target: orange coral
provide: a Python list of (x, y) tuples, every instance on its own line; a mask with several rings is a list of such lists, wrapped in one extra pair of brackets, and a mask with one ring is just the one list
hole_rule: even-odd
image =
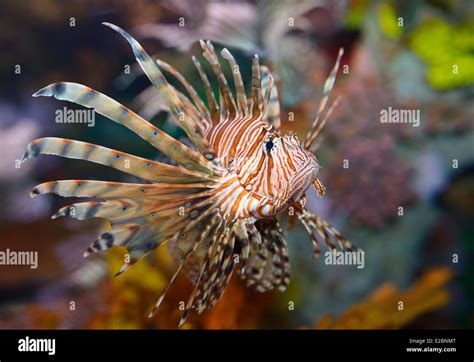
[[(95, 314), (85, 328), (98, 329), (145, 329), (149, 328), (164, 329), (176, 329), (183, 310), (182, 308), (192, 290), (192, 285), (185, 275), (178, 277), (173, 285), (169, 290), (162, 304), (152, 318), (147, 317), (153, 306), (166, 284), (174, 269), (169, 253), (164, 249), (159, 249), (151, 256), (157, 259), (152, 261), (146, 260), (136, 264), (125, 273), (116, 278), (112, 278), (102, 284), (102, 288), (105, 289), (105, 299), (108, 307), (103, 311)], [(255, 293), (252, 289), (246, 288), (236, 274), (223, 297), (212, 310), (206, 312), (199, 316), (192, 313), (182, 328), (226, 329), (249, 328), (256, 328), (262, 311), (268, 304), (268, 300), (274, 296), (271, 292), (264, 295)], [(118, 270), (123, 262), (123, 251), (115, 247), (107, 256), (111, 276)]]
[(448, 303), (449, 295), (445, 288), (446, 283), (452, 278), (453, 273), (449, 268), (443, 267), (436, 267), (425, 272), (420, 279), (413, 284), (409, 289), (404, 292), (399, 291), (394, 284), (389, 282), (382, 285), (368, 296), (365, 300), (356, 305), (352, 306), (338, 318), (336, 319), (328, 315), (323, 316), (319, 322), (315, 325), (314, 329), (388, 329), (399, 328), (406, 325), (420, 315), (439, 308)]
[[(176, 329), (182, 312), (179, 306), (183, 298), (191, 292), (192, 285), (185, 276), (178, 278), (158, 311), (150, 320), (147, 316), (160, 293), (167, 279), (167, 274), (173, 269), (166, 252), (156, 252), (156, 261), (139, 263), (120, 277), (102, 282), (99, 287), (105, 304), (96, 310), (93, 315), (75, 327), (90, 329)], [(350, 307), (338, 318), (328, 315), (323, 316), (313, 328), (318, 329), (393, 329), (405, 326), (423, 314), (441, 307), (448, 303), (449, 297), (445, 287), (454, 274), (448, 267), (438, 267), (427, 271), (406, 291), (402, 292), (391, 282), (384, 283), (361, 302)], [(258, 328), (261, 321), (271, 312), (266, 312), (268, 305), (276, 305), (275, 293), (258, 294), (251, 288), (246, 288), (236, 274), (222, 298), (213, 309), (200, 316), (192, 314), (182, 328), (217, 329), (241, 329)], [(64, 308), (49, 310), (39, 306), (31, 305), (26, 307), (29, 328), (58, 328), (67, 317), (68, 311)], [(109, 262), (111, 272), (117, 270), (122, 259), (122, 253), (118, 250), (110, 253)]]

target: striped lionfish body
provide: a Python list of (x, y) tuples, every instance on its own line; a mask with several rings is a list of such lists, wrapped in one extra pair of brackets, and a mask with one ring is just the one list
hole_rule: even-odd
[[(46, 182), (35, 187), (31, 195), (53, 193), (65, 197), (88, 197), (94, 199), (63, 207), (52, 217), (69, 216), (77, 219), (102, 218), (110, 221), (112, 230), (101, 235), (86, 251), (84, 255), (121, 245), (128, 250), (129, 260), (121, 268), (117, 275), (164, 243), (170, 243), (179, 256), (179, 265), (152, 311), (159, 307), (169, 287), (184, 267), (192, 277), (194, 286), (179, 325), (184, 322), (190, 310), (194, 309), (199, 313), (214, 306), (221, 296), (233, 272), (239, 267), (242, 278), (259, 291), (274, 289), (285, 290), (289, 282), (290, 270), (286, 242), (276, 216), (292, 207), (311, 238), (315, 254), (319, 255), (319, 236), (332, 248), (352, 248), (351, 244), (323, 220), (305, 208), (305, 192), (313, 185), (321, 197), (325, 189), (317, 178), (319, 163), (310, 148), (337, 102), (330, 107), (323, 119), (318, 119), (325, 109), (329, 93), (334, 83), (342, 51), (325, 85), (323, 97), (312, 129), (302, 144), (294, 134), (281, 135), (278, 95), (268, 68), (260, 66), (257, 55), (253, 60), (251, 90), (247, 96), (239, 69), (231, 53), (226, 48), (220, 53), (232, 69), (236, 95), (231, 92), (217, 55), (211, 43), (202, 41), (203, 55), (211, 65), (219, 86), (218, 102), (211, 89), (210, 82), (199, 61), (193, 57), (194, 64), (204, 84), (208, 107), (179, 72), (161, 60), (154, 61), (128, 33), (115, 25), (103, 23), (122, 35), (130, 44), (140, 66), (160, 93), (175, 121), (184, 130), (194, 147), (186, 146), (116, 101), (97, 91), (76, 83), (54, 83), (38, 91), (34, 96), (50, 96), (85, 106), (126, 127), (151, 144), (178, 165), (165, 164), (89, 143), (59, 138), (40, 138), (29, 144), (23, 160), (42, 154), (51, 154), (69, 158), (82, 159), (109, 166), (144, 180), (149, 183), (126, 183), (84, 180), (67, 180)], [(186, 90), (187, 96), (168, 83), (160, 68), (176, 78)]]

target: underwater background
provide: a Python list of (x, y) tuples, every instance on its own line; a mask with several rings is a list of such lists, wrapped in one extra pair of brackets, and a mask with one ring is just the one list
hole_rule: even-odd
[[(30, 97), (37, 90), (55, 81), (79, 82), (101, 91), (144, 116), (178, 139), (184, 136), (161, 110), (156, 94), (134, 60), (129, 46), (101, 24), (105, 20), (123, 27), (136, 37), (148, 52), (175, 66), (204, 95), (190, 55), (202, 56), (197, 40), (210, 39), (218, 49), (226, 45), (237, 59), (246, 82), (250, 81), (252, 55), (256, 53), (277, 77), (282, 107), (283, 132), (296, 131), (302, 140), (314, 119), (324, 83), (341, 46), (346, 49), (333, 93), (343, 97), (324, 131), (324, 138), (317, 155), (322, 166), (320, 177), (327, 190), (323, 199), (310, 192), (307, 205), (334, 225), (352, 242), (365, 251), (365, 267), (325, 265), (324, 256), (314, 260), (310, 241), (298, 224), (286, 232), (292, 268), (291, 285), (286, 292), (257, 293), (235, 276), (215, 308), (198, 316), (192, 313), (183, 328), (219, 329), (260, 328), (376, 329), (399, 328), (473, 328), (474, 320), (474, 2), (468, 0), (366, 1), (155, 1), (109, 0), (65, 1), (53, 0), (21, 1), (2, 0), (0, 18), (0, 250), (38, 251), (38, 267), (0, 265), (0, 328), (176, 329), (182, 312), (177, 306), (193, 289), (186, 277), (178, 278), (154, 318), (146, 317), (177, 265), (165, 245), (118, 278), (112, 277), (122, 265), (124, 250), (118, 248), (83, 259), (83, 251), (109, 226), (99, 219), (88, 221), (49, 218), (58, 208), (71, 202), (50, 194), (31, 199), (29, 193), (35, 184), (56, 179), (90, 179), (132, 182), (133, 178), (103, 166), (45, 155), (16, 167), (29, 142), (37, 137), (54, 136), (88, 141), (152, 159), (164, 159), (155, 149), (124, 128), (97, 115), (95, 125), (55, 123), (55, 110), (77, 106), (52, 99)], [(381, 110), (394, 109), (420, 110), (419, 126), (381, 122)]]

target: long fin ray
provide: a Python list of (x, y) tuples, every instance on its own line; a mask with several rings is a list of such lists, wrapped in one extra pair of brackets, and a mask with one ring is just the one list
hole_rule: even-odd
[(117, 32), (125, 38), (131, 46), (137, 61), (150, 80), (158, 89), (168, 105), (171, 112), (178, 121), (183, 129), (196, 147), (204, 154), (211, 154), (211, 150), (210, 147), (202, 133), (186, 113), (185, 108), (155, 62), (145, 51), (139, 43), (127, 32), (116, 25), (104, 22), (103, 24), (109, 27)]
[(234, 119), (237, 115), (237, 108), (231, 91), (228, 85), (227, 80), (223, 72), (216, 53), (212, 44), (210, 41), (206, 41), (200, 40), (200, 43), (203, 50), (203, 55), (208, 61), (210, 63), (215, 74), (219, 85), (219, 89), (221, 96), (221, 118), (227, 118)]
[(313, 252), (315, 257), (320, 257), (320, 247), (318, 239), (315, 235), (319, 235), (331, 250), (337, 250), (336, 242), (341, 250), (346, 250), (353, 251), (358, 249), (357, 247), (347, 240), (333, 227), (320, 217), (305, 208), (298, 207), (296, 211), (299, 219), (303, 225), (311, 239), (313, 246)]
[(220, 120), (220, 112), (218, 104), (214, 94), (211, 87), (210, 82), (201, 64), (198, 59), (194, 56), (192, 56), (192, 60), (197, 71), (202, 81), (204, 86), (205, 92), (209, 107), (212, 121), (213, 125), (219, 124)]
[(262, 84), (260, 68), (258, 55), (255, 55), (252, 62), (252, 89), (251, 96), (252, 100), (251, 105), (251, 114), (255, 117), (263, 113), (263, 103)]
[[(278, 90), (276, 84), (274, 84), (270, 92), (269, 96), (268, 101), (266, 99), (266, 103), (264, 118), (274, 127), (277, 132), (280, 132), (281, 125), (280, 112), (280, 105), (278, 95)], [(262, 89), (267, 89), (268, 84), (270, 79), (273, 78), (267, 66), (261, 66)]]
[(61, 180), (59, 181), (51, 181), (40, 184), (34, 187), (32, 191), (32, 196), (51, 193), (64, 197), (94, 197), (104, 199), (131, 198), (155, 200), (157, 199), (170, 200), (175, 199), (178, 197), (183, 198), (187, 197), (194, 198), (196, 193), (201, 193), (212, 189), (208, 183), (174, 184), (157, 183), (149, 184), (127, 183), (105, 181), (89, 180)]
[(184, 86), (186, 90), (189, 94), (195, 105), (199, 111), (202, 117), (206, 119), (206, 120), (210, 120), (210, 116), (209, 111), (206, 107), (204, 103), (194, 88), (185, 78), (182, 74), (169, 64), (159, 59), (158, 58), (157, 64), (171, 74)]
[(231, 68), (232, 73), (236, 90), (237, 104), (240, 115), (245, 116), (248, 114), (248, 107), (247, 98), (243, 81), (238, 64), (233, 56), (227, 48), (224, 48), (221, 52), (221, 54), (228, 62)]
[(143, 158), (126, 153), (90, 143), (60, 138), (47, 137), (34, 140), (27, 146), (27, 150), (24, 155), (22, 161), (42, 154), (55, 155), (68, 158), (85, 160), (108, 166), (151, 182), (203, 182), (208, 181), (202, 174)]
[(212, 176), (215, 173), (214, 166), (203, 156), (179, 142), (135, 113), (111, 98), (91, 88), (77, 83), (62, 82), (49, 85), (36, 92), (33, 96), (53, 96), (58, 99), (72, 102), (87, 107), (92, 108), (100, 114), (114, 121), (127, 127), (169, 157), (188, 169), (194, 169)]
[(264, 292), (276, 288), (283, 292), (288, 287), (290, 279), (290, 268), (287, 245), (282, 231), (276, 219), (269, 221), (259, 221), (256, 226), (261, 238), (259, 243), (254, 240), (250, 240), (253, 247), (245, 269), (242, 273), (242, 278), (246, 280), (247, 286), (254, 285), (258, 292)]
[(335, 64), (330, 74), (326, 80), (323, 89), (323, 95), (320, 101), (316, 117), (312, 125), (311, 130), (308, 134), (304, 142), (305, 149), (310, 149), (311, 145), (315, 139), (322, 127), (318, 128), (318, 124), (321, 116), (326, 107), (327, 102), (329, 98), (330, 93), (335, 83), (337, 72), (339, 68), (340, 61), (344, 52), (344, 48), (340, 48)]

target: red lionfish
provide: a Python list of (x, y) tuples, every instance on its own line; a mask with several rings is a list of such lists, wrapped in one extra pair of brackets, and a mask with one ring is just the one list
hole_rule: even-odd
[[(122, 266), (117, 275), (166, 242), (173, 243), (179, 258), (179, 265), (149, 316), (159, 307), (168, 289), (185, 265), (192, 277), (193, 288), (179, 325), (183, 324), (192, 308), (200, 314), (207, 308), (212, 308), (221, 296), (239, 262), (241, 275), (248, 285), (254, 285), (259, 292), (276, 288), (283, 292), (289, 284), (290, 270), (287, 245), (277, 215), (292, 208), (311, 238), (315, 256), (321, 254), (317, 234), (335, 251), (337, 243), (341, 249), (356, 249), (339, 232), (305, 207), (305, 193), (312, 184), (321, 197), (326, 190), (317, 177), (320, 166), (311, 148), (338, 101), (334, 102), (322, 118), (336, 76), (343, 50), (339, 51), (336, 63), (324, 85), (324, 90), (316, 118), (304, 142), (300, 142), (295, 134), (280, 135), (280, 114), (277, 90), (269, 70), (259, 64), (258, 56), (253, 57), (251, 91), (247, 98), (243, 81), (234, 57), (225, 47), (220, 54), (231, 66), (236, 95), (232, 94), (211, 41), (200, 41), (204, 56), (211, 66), (219, 85), (219, 103), (211, 89), (210, 82), (199, 61), (193, 56), (194, 64), (204, 85), (208, 108), (189, 83), (175, 68), (160, 60), (154, 61), (134, 38), (121, 28), (109, 23), (103, 23), (124, 37), (131, 46), (137, 61), (151, 82), (156, 87), (177, 123), (195, 147), (186, 146), (118, 102), (99, 92), (81, 84), (65, 82), (54, 83), (36, 92), (34, 96), (51, 96), (87, 107), (131, 130), (176, 162), (177, 166), (158, 162), (97, 145), (68, 139), (50, 137), (37, 139), (29, 144), (21, 161), (43, 154), (86, 160), (111, 167), (145, 180), (150, 183), (126, 183), (88, 180), (66, 180), (46, 182), (36, 186), (30, 195), (52, 193), (65, 197), (90, 197), (96, 200), (77, 203), (61, 208), (53, 217), (68, 216), (78, 219), (103, 218), (110, 221), (112, 230), (104, 233), (86, 249), (84, 255), (122, 245), (128, 250), (129, 260)], [(188, 96), (169, 84), (160, 68), (172, 75), (184, 86)]]

